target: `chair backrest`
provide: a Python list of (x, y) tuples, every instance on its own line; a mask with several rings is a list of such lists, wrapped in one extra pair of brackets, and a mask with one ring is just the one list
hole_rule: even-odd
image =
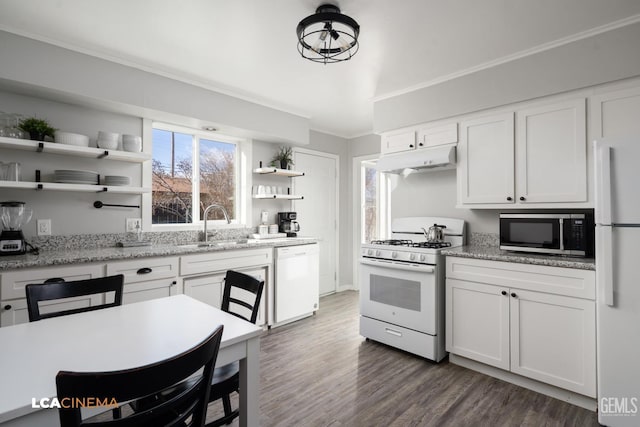
[[(170, 426), (179, 425), (200, 426), (204, 425), (211, 382), (224, 327), (220, 324), (209, 337), (194, 347), (174, 357), (146, 366), (111, 372), (75, 372), (61, 371), (56, 375), (57, 397), (62, 406), (59, 410), (60, 426), (65, 427), (92, 426)], [(122, 403), (154, 394), (175, 386), (179, 381), (186, 386), (181, 392), (171, 396), (165, 400), (157, 400), (157, 404), (150, 406), (146, 409), (123, 418), (97, 422), (83, 422), (81, 412), (78, 402), (91, 402), (105, 406)], [(195, 377), (191, 375), (203, 368)], [(188, 425), (185, 421), (192, 416)], [(77, 403), (71, 406), (70, 402)], [(75, 400), (62, 400), (66, 398)]]
[[(262, 294), (264, 286), (264, 281), (261, 281), (252, 276), (231, 270), (228, 270), (225, 278), (225, 284), (222, 303), (222, 310), (255, 324), (257, 319)], [(233, 287), (248, 292), (249, 298), (243, 300), (231, 296)], [(243, 307), (250, 312), (250, 316), (248, 317), (237, 309), (237, 306)]]
[[(122, 297), (124, 278), (123, 274), (113, 276), (68, 282), (62, 281), (58, 281), (50, 283), (36, 284), (30, 284), (26, 286), (26, 293), (29, 321), (35, 321), (47, 318), (72, 314), (122, 305)], [(115, 292), (114, 302), (48, 313), (40, 313), (39, 302), (56, 300), (73, 297), (105, 293), (108, 292)]]

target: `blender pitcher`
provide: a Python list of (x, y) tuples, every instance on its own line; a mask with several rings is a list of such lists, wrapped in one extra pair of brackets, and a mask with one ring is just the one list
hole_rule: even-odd
[(2, 232), (0, 235), (0, 255), (11, 255), (24, 254), (27, 246), (21, 229), (29, 222), (32, 216), (32, 209), (25, 207), (25, 202), (13, 201), (0, 202), (0, 217), (2, 224)]

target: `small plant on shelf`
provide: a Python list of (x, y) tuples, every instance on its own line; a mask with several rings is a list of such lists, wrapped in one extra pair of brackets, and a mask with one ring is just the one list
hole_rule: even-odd
[(288, 169), (288, 166), (295, 164), (292, 160), (292, 147), (280, 146), (277, 152), (272, 160), (271, 164), (275, 167), (279, 167), (282, 169)]
[(56, 129), (50, 126), (46, 120), (31, 117), (24, 120), (19, 125), (20, 129), (28, 133), (29, 133), (31, 140), (44, 141), (45, 136), (53, 137)]

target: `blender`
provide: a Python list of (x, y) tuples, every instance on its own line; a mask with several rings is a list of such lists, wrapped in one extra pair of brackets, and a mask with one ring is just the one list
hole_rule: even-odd
[(30, 220), (32, 216), (32, 210), (25, 207), (25, 202), (13, 201), (7, 201), (5, 202), (0, 202), (0, 216), (2, 223), (2, 231), (0, 235), (0, 255), (17, 255), (26, 253), (26, 249), (27, 245), (24, 239), (22, 229)]

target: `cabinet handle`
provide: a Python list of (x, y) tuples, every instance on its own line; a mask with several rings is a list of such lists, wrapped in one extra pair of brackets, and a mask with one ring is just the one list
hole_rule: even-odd
[(4, 308), (3, 306), (4, 310), (9, 310), (13, 307), (9, 304), (5, 305)]
[(423, 143), (419, 143), (419, 145), (421, 148), (424, 144)]
[(61, 278), (50, 278), (46, 280), (42, 283), (47, 284), (56, 283), (65, 282), (65, 279)]
[(521, 201), (525, 201), (526, 200), (524, 196), (522, 196), (518, 199)]
[(505, 199), (508, 201), (512, 201), (514, 199), (510, 196), (509, 196)]
[(172, 281), (171, 284), (171, 286), (173, 286), (177, 285), (177, 281)]
[(415, 145), (411, 144), (410, 143), (409, 148), (414, 148), (414, 146)]
[(507, 294), (507, 292), (503, 290), (502, 292), (501, 290), (501, 294), (504, 296), (508, 295)]
[(146, 268), (139, 268), (141, 269), (137, 270), (137, 274), (140, 275), (144, 274), (148, 274), (152, 272), (152, 269), (150, 268), (144, 267)]
[(517, 296), (517, 294), (515, 293), (511, 293), (511, 297), (516, 298)]

